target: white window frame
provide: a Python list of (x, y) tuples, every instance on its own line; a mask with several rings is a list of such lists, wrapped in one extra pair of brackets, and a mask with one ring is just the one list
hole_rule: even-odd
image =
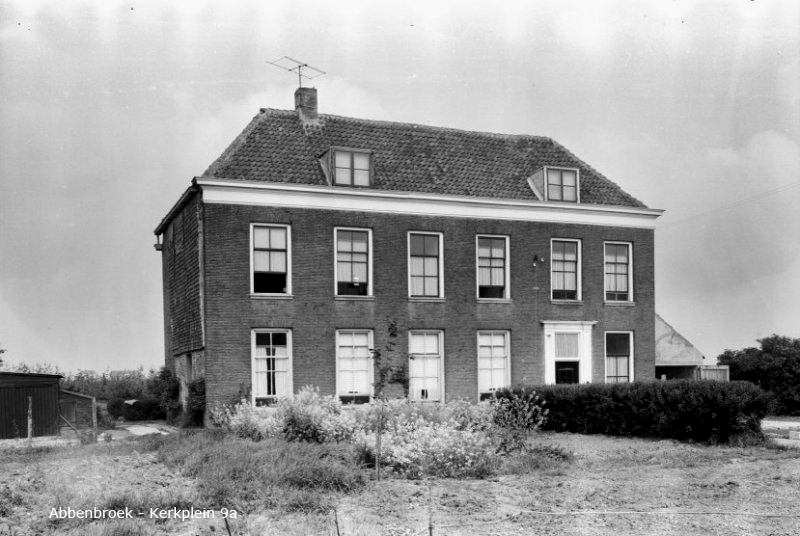
[(445, 392), (444, 361), (445, 357), (444, 338), (444, 331), (432, 329), (413, 329), (408, 331), (409, 356), (409, 360), (413, 359), (411, 351), (411, 340), (413, 335), (434, 334), (438, 335), (439, 355), (439, 366), (438, 375), (440, 396), (440, 400), (434, 400), (428, 399), (424, 400), (415, 398), (412, 390), (411, 365), (409, 362), (409, 388), (408, 395), (409, 401), (419, 403), (430, 403), (445, 402)]
[[(510, 235), (477, 234), (475, 238), (475, 285), (476, 298), (480, 301), (486, 301), (511, 300), (511, 288), (510, 267), (511, 263), (510, 254)], [(504, 276), (505, 284), (503, 297), (499, 298), (494, 298), (480, 297), (480, 289), (479, 242), (480, 238), (504, 239), (505, 245), (505, 259)]]
[[(331, 184), (335, 186), (362, 188), (370, 188), (373, 184), (373, 156), (372, 151), (368, 150), (345, 147), (331, 147), (330, 154), (330, 162), (329, 167), (331, 174)], [(354, 154), (361, 154), (366, 156), (368, 160), (368, 180), (369, 184), (365, 185), (358, 185), (354, 184), (355, 175), (354, 170), (355, 159)], [(337, 181), (336, 152), (350, 153), (350, 184)]]
[[(292, 253), (291, 226), (287, 224), (259, 223), (250, 223), (249, 247), (250, 263), (250, 291), (251, 295), (259, 296), (292, 297)], [(254, 229), (258, 227), (261, 228), (282, 228), (286, 230), (286, 253), (287, 251), (286, 266), (286, 293), (255, 293), (255, 286), (254, 257)]]
[[(334, 243), (333, 254), (334, 284), (334, 296), (338, 298), (349, 299), (360, 299), (373, 297), (373, 257), (374, 253), (373, 248), (372, 229), (368, 228), (346, 227), (334, 227), (333, 232)], [(368, 277), (367, 294), (362, 296), (356, 295), (338, 294), (338, 231), (345, 231), (366, 232), (368, 236), (367, 244), (368, 248), (367, 256), (368, 266)]]
[[(543, 174), (544, 184), (545, 198), (549, 201), (564, 202), (562, 203), (576, 204), (580, 203), (580, 169), (571, 167), (553, 166), (544, 166), (544, 176)], [(549, 177), (548, 179), (549, 170), (568, 171), (574, 171), (576, 174), (576, 201), (565, 201), (562, 193), (562, 199), (551, 199), (549, 189)], [(563, 180), (562, 182), (562, 189), (563, 187)]]
[[(485, 394), (490, 394), (497, 389), (510, 386), (510, 362), (511, 358), (510, 339), (510, 331), (506, 330), (478, 330), (476, 334), (476, 349), (478, 377), (478, 393), (479, 397)], [(481, 335), (501, 335), (504, 337), (505, 359), (503, 381), (504, 385), (500, 387), (490, 388), (487, 390), (481, 390), (480, 386), (481, 384), (480, 376), (481, 372), (480, 361), (480, 341)]]
[[(257, 398), (267, 398), (276, 399), (283, 396), (288, 397), (292, 397), (294, 392), (293, 371), (293, 351), (292, 330), (284, 328), (256, 328), (251, 330), (251, 404), (255, 406)], [(256, 389), (256, 369), (255, 365), (256, 353), (256, 335), (265, 333), (284, 333), (287, 337), (287, 383), (289, 386), (289, 392), (283, 395), (279, 394), (263, 396), (257, 396)]]
[[(441, 232), (419, 231), (408, 231), (407, 236), (407, 251), (408, 297), (415, 300), (436, 299), (441, 299), (445, 297), (444, 288), (444, 234)], [(413, 295), (411, 279), (412, 275), (411, 270), (411, 239), (412, 235), (433, 236), (438, 236), (438, 294), (435, 296), (429, 296)]]
[[(371, 399), (374, 395), (374, 363), (372, 353), (374, 346), (372, 329), (343, 329), (336, 329), (336, 347), (335, 351), (336, 357), (336, 390), (337, 396), (345, 399), (348, 397), (358, 397), (369, 396)], [(367, 381), (368, 387), (366, 391), (357, 393), (346, 393), (342, 392), (340, 373), (340, 338), (343, 333), (366, 333), (368, 337), (367, 346), (369, 350), (370, 354), (368, 358), (368, 376)]]
[(604, 350), (604, 379), (605, 383), (608, 383), (608, 375), (607, 334), (627, 334), (629, 338), (629, 344), (630, 352), (628, 366), (628, 383), (632, 383), (634, 380), (634, 357), (635, 353), (634, 344), (634, 331), (605, 331), (603, 336)]
[[(555, 373), (555, 362), (572, 362), (577, 361), (579, 365), (579, 383), (590, 383), (592, 379), (592, 330), (597, 321), (541, 321), (544, 327), (545, 365), (544, 384), (555, 384), (556, 380)], [(572, 358), (555, 358), (555, 338), (556, 333), (577, 333), (579, 337), (579, 354), (578, 359)]]
[[(603, 296), (606, 303), (619, 303), (634, 302), (633, 272), (634, 265), (633, 254), (633, 242), (617, 241), (605, 241), (603, 248), (603, 266), (604, 292)], [(625, 300), (608, 300), (606, 294), (610, 290), (606, 288), (605, 277), (605, 269), (606, 265), (605, 258), (607, 245), (625, 245), (628, 249), (628, 298)]]
[[(562, 302), (580, 302), (582, 299), (582, 239), (558, 238), (551, 238), (550, 243), (550, 291), (551, 301)], [(554, 268), (554, 256), (553, 247), (555, 242), (572, 242), (577, 244), (576, 282), (576, 299), (554, 298), (553, 272)]]

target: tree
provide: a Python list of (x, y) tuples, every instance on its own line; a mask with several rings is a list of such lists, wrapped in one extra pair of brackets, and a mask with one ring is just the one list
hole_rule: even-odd
[(6, 351), (6, 350), (1, 347), (0, 348), (0, 368), (2, 368), (4, 362), (2, 356)]
[(740, 350), (726, 350), (717, 358), (719, 363), (730, 366), (730, 379), (749, 381), (772, 393), (775, 398), (775, 412), (781, 414), (800, 415), (800, 338), (791, 338), (774, 334), (766, 338), (759, 339), (760, 348), (751, 347)]

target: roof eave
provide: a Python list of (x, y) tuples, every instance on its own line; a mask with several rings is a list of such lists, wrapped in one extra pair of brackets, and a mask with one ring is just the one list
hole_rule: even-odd
[(164, 217), (154, 231), (155, 236), (163, 234), (167, 227), (175, 216), (187, 205), (196, 194), (200, 192), (200, 188), (197, 184), (196, 178), (193, 178), (190, 185), (181, 196)]

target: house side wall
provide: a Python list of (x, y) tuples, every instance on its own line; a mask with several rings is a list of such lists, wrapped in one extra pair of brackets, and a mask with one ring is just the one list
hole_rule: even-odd
[[(409, 329), (440, 329), (444, 331), (444, 377), (446, 398), (478, 400), (476, 330), (510, 330), (511, 382), (544, 383), (544, 332), (541, 320), (573, 320), (596, 321), (592, 334), (592, 382), (605, 381), (604, 331), (634, 331), (635, 380), (654, 378), (654, 306), (653, 231), (642, 229), (437, 217), (429, 217), (305, 209), (288, 209), (239, 205), (208, 204), (204, 208), (206, 305), (206, 379), (208, 404), (228, 402), (249, 391), (251, 379), (250, 330), (257, 328), (288, 328), (292, 330), (294, 390), (311, 383), (330, 395), (336, 391), (335, 330), (357, 328), (374, 329), (374, 347), (383, 349), (389, 340), (388, 326), (393, 320), (398, 326), (395, 359), (407, 360)], [(250, 297), (250, 223), (291, 224), (293, 299), (266, 299)], [(374, 301), (335, 300), (333, 228), (339, 226), (371, 228), (373, 233)], [(407, 259), (407, 231), (432, 231), (444, 234), (445, 301), (439, 304), (408, 300)], [(475, 238), (477, 234), (510, 235), (511, 303), (477, 303), (476, 294)], [(566, 305), (550, 302), (550, 241), (553, 237), (582, 239), (582, 303)], [(625, 241), (633, 243), (634, 291), (635, 305), (620, 306), (604, 304), (604, 241)], [(536, 255), (547, 260), (532, 267)]]
[(203, 336), (202, 289), (201, 266), (201, 225), (203, 214), (203, 208), (200, 195), (196, 195), (174, 218), (164, 234), (162, 253), (162, 272), (164, 292), (165, 344), (165, 365), (175, 371), (174, 359), (202, 349), (204, 344)]

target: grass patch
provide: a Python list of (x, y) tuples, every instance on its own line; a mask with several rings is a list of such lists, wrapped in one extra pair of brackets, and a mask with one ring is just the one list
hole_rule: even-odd
[(357, 464), (354, 447), (348, 445), (287, 442), (281, 439), (268, 439), (256, 442), (217, 432), (198, 432), (169, 438), (162, 441), (158, 451), (159, 459), (169, 466), (177, 468), (183, 475), (194, 477), (198, 483), (198, 501), (206, 508), (233, 508), (245, 512), (251, 512), (260, 507), (277, 507), (289, 511), (323, 511), (330, 508), (332, 494), (356, 492), (366, 484), (365, 470)]
[(502, 474), (510, 474), (523, 475), (538, 472), (545, 472), (547, 473), (560, 470), (572, 463), (574, 456), (572, 453), (560, 447), (552, 445), (537, 445), (507, 456), (503, 460), (499, 472)]

